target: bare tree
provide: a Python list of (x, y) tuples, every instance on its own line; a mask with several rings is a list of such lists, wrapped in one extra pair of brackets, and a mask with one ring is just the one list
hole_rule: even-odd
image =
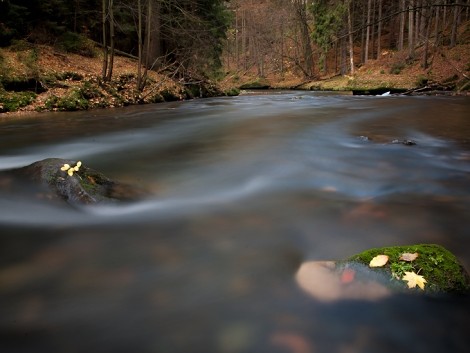
[(107, 81), (111, 81), (113, 70), (114, 64), (115, 44), (115, 40), (114, 19), (113, 0), (109, 0), (108, 6), (109, 18), (109, 28), (110, 44), (109, 63), (107, 67), (107, 72), (106, 79)]
[(414, 0), (410, 0), (409, 6), (408, 9), (408, 54), (410, 58), (414, 58), (414, 45), (415, 47), (414, 40)]
[(136, 87), (139, 92), (142, 88), (142, 50), (143, 45), (142, 38), (142, 7), (141, 0), (137, 0), (137, 11), (138, 21), (137, 26), (138, 48), (138, 57), (137, 80)]
[[(115, 42), (114, 39), (115, 34), (114, 31), (114, 15), (113, 6), (114, 8), (113, 0), (102, 0), (102, 24), (103, 46), (102, 78), (106, 81), (111, 81), (112, 76), (114, 61)], [(109, 42), (110, 47), (108, 47), (108, 38)]]
[(352, 17), (352, 13), (351, 8), (353, 4), (352, 0), (348, 2), (348, 11), (347, 16), (348, 20), (348, 24), (349, 50), (350, 70), (350, 74), (354, 75), (355, 71), (354, 62), (354, 43), (353, 36)]
[(401, 12), (400, 15), (400, 25), (398, 45), (398, 50), (403, 50), (404, 44), (404, 40), (405, 20), (405, 1), (407, 0), (400, 0), (400, 6), (399, 11)]
[(378, 20), (377, 39), (377, 58), (379, 58), (381, 54), (381, 48), (382, 28), (382, 0), (378, 0)]
[(304, 73), (306, 77), (313, 77), (314, 71), (313, 54), (311, 42), (311, 35), (310, 30), (308, 25), (307, 8), (306, 9), (307, 3), (303, 0), (293, 0), (293, 4), (294, 6), (299, 28), (300, 28), (300, 39), (303, 51), (303, 60), (304, 64), (302, 68)]
[(454, 6), (453, 13), (453, 20), (451, 34), (451, 40), (450, 47), (454, 47), (456, 45), (457, 39), (457, 31), (459, 23), (459, 19), (461, 10), (460, 4), (460, 0), (456, 0), (455, 3), (456, 5)]
[(102, 73), (102, 79), (106, 79), (107, 74), (108, 56), (107, 32), (107, 0), (102, 0), (102, 32), (103, 40), (102, 38), (103, 44), (103, 54)]
[(369, 54), (369, 43), (370, 39), (371, 21), (371, 10), (372, 0), (368, 0), (367, 5), (367, 14), (366, 21), (367, 25), (366, 30), (365, 44), (364, 55), (364, 63), (367, 63)]

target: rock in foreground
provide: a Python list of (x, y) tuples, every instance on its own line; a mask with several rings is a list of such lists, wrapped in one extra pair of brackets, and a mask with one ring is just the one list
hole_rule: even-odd
[(301, 288), (317, 300), (328, 301), (351, 299), (373, 300), (380, 299), (395, 293), (451, 294), (465, 294), (470, 292), (470, 277), (468, 273), (453, 254), (441, 246), (433, 244), (418, 244), (420, 245), (399, 246), (370, 249), (341, 261), (312, 261), (303, 263), (296, 275), (297, 282)]

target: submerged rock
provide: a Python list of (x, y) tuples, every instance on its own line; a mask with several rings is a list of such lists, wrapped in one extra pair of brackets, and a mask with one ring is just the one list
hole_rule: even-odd
[(393, 144), (402, 144), (408, 146), (412, 146), (416, 145), (416, 142), (412, 140), (406, 139), (401, 140), (395, 139), (390, 142)]
[(79, 166), (78, 171), (69, 174), (64, 165), (68, 165), (72, 168), (77, 165), (77, 161), (68, 160), (56, 158), (49, 158), (34, 163), (25, 167), (10, 171), (14, 175), (37, 182), (47, 186), (52, 195), (64, 200), (73, 205), (87, 205), (106, 202), (131, 201), (141, 198), (145, 195), (144, 191), (130, 185), (123, 184), (112, 180), (100, 173), (84, 165)]
[[(387, 247), (370, 249), (341, 261), (311, 261), (303, 263), (296, 274), (297, 283), (302, 289), (316, 299), (322, 301), (330, 301), (350, 299), (373, 300), (384, 298), (394, 293), (421, 293), (427, 295), (450, 294), (466, 294), (470, 292), (470, 277), (468, 273), (453, 254), (441, 246), (433, 244), (420, 244), (416, 245)], [(378, 265), (371, 260), (379, 258)]]

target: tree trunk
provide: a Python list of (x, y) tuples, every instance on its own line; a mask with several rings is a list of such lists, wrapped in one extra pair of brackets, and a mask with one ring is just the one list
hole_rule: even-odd
[(349, 51), (350, 71), (351, 75), (354, 75), (355, 71), (354, 62), (354, 47), (353, 36), (352, 19), (352, 15), (351, 11), (352, 1), (348, 4), (348, 15), (347, 13), (348, 19), (348, 25), (349, 47)]
[(428, 67), (428, 57), (429, 49), (428, 51), (429, 45), (429, 39), (431, 27), (431, 19), (432, 17), (430, 12), (428, 17), (426, 17), (425, 23), (426, 29), (424, 41), (425, 41), (424, 47), (423, 58), (423, 62), (422, 67), (425, 69), (429, 68)]
[(414, 57), (414, 10), (413, 12), (414, 4), (414, 0), (410, 0), (410, 2), (408, 12), (408, 20), (409, 24), (408, 29), (408, 43), (409, 57), (412, 58)]
[(164, 54), (162, 49), (161, 36), (161, 5), (160, 1), (148, 0), (147, 3), (147, 18), (144, 42), (145, 42), (145, 46), (143, 50), (143, 56), (145, 57), (144, 66), (148, 69), (152, 69), (155, 67), (159, 67), (164, 63), (162, 58)]
[(243, 56), (243, 70), (245, 70), (246, 71), (248, 66), (247, 61), (247, 38), (246, 19), (246, 10), (242, 10), (242, 30), (241, 39), (242, 43), (241, 48), (241, 52)]
[(371, 22), (372, 24), (370, 28), (371, 28), (371, 46), (370, 44), (371, 51), (371, 55), (372, 59), (375, 59), (376, 57), (374, 52), (375, 50), (375, 39), (376, 41), (375, 32), (375, 26), (374, 24), (376, 20), (375, 16), (376, 4), (375, 0), (372, 0), (371, 17)]
[(435, 17), (435, 29), (434, 33), (435, 41), (435, 45), (438, 46), (439, 44), (439, 36), (440, 38), (439, 31), (439, 19), (440, 9), (441, 8), (437, 7), (435, 9), (436, 14)]
[(141, 0), (137, 0), (138, 22), (137, 27), (138, 43), (138, 61), (137, 76), (137, 80), (136, 87), (138, 91), (141, 91), (142, 75), (141, 76), (142, 62), (142, 11)]
[(142, 89), (144, 88), (146, 84), (147, 76), (150, 65), (150, 56), (151, 48), (150, 46), (152, 34), (151, 28), (152, 20), (152, 0), (148, 0), (147, 3), (147, 13), (146, 34), (146, 48), (145, 59), (144, 72), (143, 72), (141, 85)]
[(421, 7), (420, 6), (419, 0), (414, 0), (414, 3), (416, 10), (414, 10), (415, 19), (414, 22), (414, 42), (416, 46), (419, 42), (420, 16), (420, 11), (423, 11), (417, 7)]
[(238, 72), (239, 68), (239, 39), (238, 20), (238, 8), (235, 12), (235, 49), (236, 65), (236, 69)]
[(280, 53), (280, 67), (281, 77), (284, 78), (284, 23), (285, 22), (281, 21), (281, 34), (280, 39), (281, 41), (280, 46), (281, 44)]
[(303, 51), (303, 59), (304, 63), (303, 70), (307, 77), (313, 77), (313, 69), (314, 65), (313, 60), (313, 54), (312, 50), (309, 30), (308, 25), (307, 12), (306, 5), (303, 0), (296, 0), (294, 3), (297, 16), (297, 19), (300, 30), (300, 39)]
[(102, 24), (103, 46), (103, 51), (102, 72), (102, 77), (104, 81), (106, 78), (107, 72), (108, 58), (108, 54), (107, 33), (107, 0), (102, 0)]
[(455, 46), (457, 41), (457, 31), (459, 23), (459, 14), (461, 9), (459, 5), (460, 4), (460, 0), (456, 0), (454, 8), (453, 19), (451, 35), (451, 41), (450, 46), (451, 48)]
[(366, 34), (365, 43), (364, 62), (365, 63), (367, 63), (368, 59), (369, 49), (370, 31), (371, 9), (371, 0), (368, 0), (367, 7), (367, 16), (366, 20), (367, 24)]
[(400, 11), (402, 11), (400, 14), (400, 26), (398, 44), (398, 49), (399, 51), (403, 50), (404, 44), (404, 39), (405, 19), (405, 0), (400, 0)]
[(113, 71), (114, 61), (115, 38), (114, 27), (114, 17), (113, 4), (113, 0), (109, 0), (108, 6), (109, 16), (109, 22), (110, 44), (110, 48), (109, 63), (107, 68), (108, 70), (106, 77), (106, 81), (111, 81)]
[(378, 18), (379, 24), (378, 22), (377, 37), (377, 58), (380, 58), (381, 54), (381, 47), (382, 27), (382, 0), (379, 0), (378, 3)]

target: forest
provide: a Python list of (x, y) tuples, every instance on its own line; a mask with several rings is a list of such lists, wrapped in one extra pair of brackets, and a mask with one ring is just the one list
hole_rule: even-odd
[[(408, 60), (421, 60), (422, 68), (428, 68), (431, 52), (447, 47), (454, 47), (468, 35), (468, 26), (470, 1), (424, 0), (352, 0), (346, 1), (324, 0), (266, 0), (262, 1), (236, 0), (230, 2), (230, 8), (234, 13), (235, 19), (228, 33), (228, 43), (227, 67), (246, 70), (254, 66), (261, 77), (267, 72), (277, 72), (281, 75), (290, 69), (307, 78), (312, 78), (328, 72), (346, 74), (354, 74), (355, 68), (380, 57), (390, 51), (406, 51)], [(466, 24), (463, 33), (459, 32), (462, 24)]]
[[(202, 90), (201, 85), (211, 82), (212, 94), (224, 92), (213, 87), (242, 87), (245, 82), (268, 82), (266, 86), (297, 87), (303, 83), (339, 76), (352, 78), (360, 74), (360, 68), (378, 60), (381, 74), (395, 74), (384, 86), (393, 86), (407, 67), (419, 67), (421, 84), (453, 77), (452, 85), (443, 87), (461, 91), (468, 90), (470, 28), (469, 24), (470, 0), (351, 0), (347, 1), (327, 0), (138, 0), (129, 1), (119, 0), (0, 0), (0, 88), (5, 102), (12, 81), (18, 81), (20, 76), (35, 80), (46, 89), (45, 80), (39, 73), (48, 69), (39, 67), (40, 48), (48, 47), (65, 55), (76, 54), (100, 61), (100, 70), (94, 74), (100, 82), (112, 83), (122, 73), (116, 72), (115, 61), (117, 56), (134, 60), (133, 84), (134, 96), (139, 94), (154, 81), (159, 80), (154, 73), (162, 74), (190, 87), (197, 83), (196, 92), (189, 93), (190, 97), (209, 95), (210, 88)], [(437, 71), (438, 57), (453, 68), (445, 73), (448, 77), (431, 75)], [(14, 60), (21, 59), (29, 72), (16, 75)], [(445, 56), (449, 49), (461, 47), (452, 60)], [(12, 59), (11, 52), (29, 51), (28, 55), (17, 55)], [(175, 94), (174, 99), (188, 94)], [(141, 97), (127, 103), (142, 101)], [(386, 63), (379, 61), (394, 57)]]

